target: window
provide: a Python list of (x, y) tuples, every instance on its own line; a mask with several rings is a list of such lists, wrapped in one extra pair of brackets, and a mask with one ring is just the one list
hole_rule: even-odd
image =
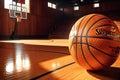
[(94, 0), (94, 2), (99, 2), (101, 0)]
[(56, 9), (56, 5), (54, 4), (52, 4), (52, 8)]
[(48, 7), (52, 8), (50, 7), (52, 7), (52, 3), (48, 2)]
[(100, 3), (95, 3), (94, 2), (93, 7), (96, 8), (100, 7), (99, 4)]
[[(4, 0), (4, 7), (5, 9), (9, 9), (10, 8), (10, 4), (14, 4), (15, 6), (16, 2), (15, 2), (12, 0)], [(25, 0), (25, 4), (21, 4), (23, 5), (21, 6), (26, 7), (28, 14), (30, 11), (30, 0)], [(22, 5), (19, 3), (17, 3), (17, 7), (18, 6)], [(13, 2), (12, 3), (12, 1), (13, 1)]]
[(79, 10), (79, 6), (74, 6), (74, 10)]
[(50, 2), (48, 2), (48, 7), (55, 9), (56, 9), (56, 4), (54, 4)]
[(85, 0), (80, 0), (82, 2)]
[(64, 11), (64, 8), (60, 8), (60, 11)]

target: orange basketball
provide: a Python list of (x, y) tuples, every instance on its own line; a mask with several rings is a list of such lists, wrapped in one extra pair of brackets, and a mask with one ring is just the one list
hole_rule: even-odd
[(115, 24), (111, 19), (103, 15), (99, 14), (91, 14), (84, 16), (77, 21), (73, 26), (70, 32), (69, 37), (69, 50), (76, 63), (77, 63), (83, 67), (88, 70), (99, 70), (108, 67), (113, 64), (116, 60), (118, 56), (119, 52), (120, 38), (120, 33), (117, 26)]

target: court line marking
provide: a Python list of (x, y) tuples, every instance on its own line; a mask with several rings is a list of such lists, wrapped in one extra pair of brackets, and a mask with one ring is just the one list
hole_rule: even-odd
[(40, 75), (30, 79), (31, 80), (35, 80), (47, 75), (56, 71), (66, 67), (75, 63), (76, 62), (72, 62), (70, 63), (65, 65), (58, 68), (45, 73), (44, 73)]

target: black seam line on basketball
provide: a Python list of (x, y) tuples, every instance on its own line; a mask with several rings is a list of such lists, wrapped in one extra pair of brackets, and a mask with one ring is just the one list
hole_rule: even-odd
[[(87, 31), (86, 34), (86, 39), (88, 36), (88, 34), (90, 30), (93, 26), (94, 25), (98, 22), (105, 19), (109, 19), (107, 18), (102, 18), (98, 20), (93, 23)], [(99, 27), (103, 26), (101, 25), (99, 26), (97, 27)], [(87, 38), (86, 40), (88, 41)], [(106, 25), (108, 25), (107, 23)], [(104, 25), (105, 25), (105, 24), (104, 23)]]
[[(108, 24), (104, 24), (97, 27), (103, 27), (104, 26), (105, 27), (112, 26), (114, 25)], [(108, 38), (109, 39), (115, 41), (120, 42), (120, 40), (116, 40)], [(108, 18), (103, 18), (106, 19)]]
[[(97, 50), (102, 53), (103, 53), (108, 56), (111, 57), (116, 57), (118, 56), (111, 55), (102, 51), (95, 47), (91, 45), (86, 43), (82, 43), (78, 42), (78, 44), (85, 44)], [(75, 44), (77, 43), (72, 43)]]
[[(108, 66), (99, 61), (90, 49), (89, 45), (88, 43), (87, 46), (88, 47), (89, 47), (88, 49), (93, 58), (94, 58), (101, 66), (106, 67)], [(95, 49), (93, 46), (92, 47)]]
[[(96, 38), (109, 40), (113, 41), (120, 42), (120, 40), (115, 40), (107, 37), (99, 36), (87, 36), (88, 38)], [(74, 36), (75, 38), (79, 38), (80, 37), (81, 39), (81, 36)], [(86, 36), (83, 36), (82, 36), (83, 39), (83, 37), (86, 38)]]
[[(110, 26), (114, 26), (110, 24), (106, 24), (98, 26), (98, 27), (107, 26), (105, 27)], [(77, 41), (77, 37), (80, 37), (78, 36), (79, 28), (81, 27), (78, 27), (78, 30), (76, 36), (72, 36), (75, 38), (76, 38)], [(80, 26), (85, 17), (84, 17), (79, 24), (79, 26)], [(72, 44), (71, 43), (70, 50), (71, 51)], [(73, 26), (75, 29), (75, 24)], [(74, 41), (73, 39), (72, 42)]]
[[(115, 40), (107, 37), (99, 36), (88, 36), (88, 38), (96, 38), (109, 40), (114, 41), (120, 42), (120, 40)], [(84, 38), (86, 38), (86, 36), (82, 36), (83, 39)], [(80, 36), (76, 36), (77, 38), (80, 37), (82, 37)]]
[[(73, 36), (76, 38), (76, 42), (77, 42), (77, 37), (75, 37), (78, 36), (79, 31), (81, 24), (86, 17), (85, 15), (80, 22), (79, 25), (78, 30), (76, 35), (77, 36)], [(77, 49), (76, 50), (76, 54), (77, 62), (80, 63), (78, 58), (78, 54)], [(84, 54), (82, 52), (82, 54), (84, 58)], [(90, 64), (86, 62), (86, 59), (85, 61), (88, 65)], [(76, 43), (76, 49), (77, 48), (77, 44)], [(73, 46), (74, 41), (72, 44)], [(91, 66), (91, 68), (92, 68), (92, 67)], [(94, 69), (94, 68), (93, 67), (93, 69)]]
[[(114, 25), (108, 24), (104, 24), (97, 27), (103, 27), (104, 26), (105, 27), (112, 26)], [(72, 36), (71, 35), (71, 37), (72, 37)]]
[[(89, 45), (88, 44), (88, 34), (91, 28), (97, 23), (102, 20), (107, 19), (109, 18), (102, 18), (96, 21), (92, 24), (91, 25), (88, 29), (86, 33), (86, 41), (88, 49), (90, 53), (97, 62), (103, 66), (105, 65), (102, 63), (96, 58), (91, 50)], [(97, 50), (97, 49), (93, 47), (93, 48)], [(106, 54), (105, 52), (104, 54)]]
[[(83, 18), (79, 24), (79, 26), (80, 26), (84, 18)], [(73, 38), (74, 37), (72, 41), (73, 44), (74, 38), (76, 38), (74, 34)], [(75, 31), (75, 23), (73, 26), (73, 27)], [(72, 45), (71, 43), (70, 50), (71, 52)], [(79, 28), (78, 30), (76, 35), (78, 35)]]
[[(88, 43), (88, 34), (91, 28), (98, 22), (105, 19), (109, 19), (107, 18), (102, 18), (98, 20), (93, 23), (87, 31), (86, 34), (86, 43)], [(106, 54), (108, 54), (107, 52)], [(89, 49), (89, 46), (88, 47)]]
[(97, 27), (99, 27), (99, 28), (104, 26), (105, 27), (112, 26), (114, 25), (108, 24), (103, 24)]
[(67, 64), (56, 69), (50, 71), (42, 74), (38, 76), (31, 79), (29, 80), (35, 80), (45, 76), (51, 73), (61, 69), (69, 66), (75, 63), (76, 62), (70, 62), (72, 63)]
[[(79, 31), (81, 24), (85, 18), (86, 17), (83, 17), (78, 26), (78, 30), (77, 31), (76, 36), (78, 36)], [(78, 56), (77, 58), (78, 54), (78, 47), (77, 49), (78, 44), (76, 44), (76, 51), (75, 56), (76, 54), (77, 61), (79, 64)], [(78, 38), (76, 37), (76, 42), (78, 42)]]
[[(82, 44), (80, 45), (81, 47), (81, 51), (84, 59), (88, 66), (95, 70), (95, 68), (89, 63), (84, 54), (84, 53), (83, 49)], [(97, 15), (92, 15), (87, 21), (84, 26), (81, 33), (80, 43), (83, 43), (82, 42), (82, 36), (85, 28), (89, 21), (95, 16)]]

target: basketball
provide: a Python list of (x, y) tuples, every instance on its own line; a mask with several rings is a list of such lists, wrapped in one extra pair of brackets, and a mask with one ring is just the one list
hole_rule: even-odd
[(81, 66), (87, 70), (100, 70), (109, 67), (115, 62), (117, 58), (119, 53), (120, 37), (120, 33), (118, 28), (114, 22), (108, 17), (104, 15), (100, 14), (89, 14), (82, 17), (76, 21), (71, 30), (69, 36), (69, 49), (70, 53), (77, 64), (81, 65)]

